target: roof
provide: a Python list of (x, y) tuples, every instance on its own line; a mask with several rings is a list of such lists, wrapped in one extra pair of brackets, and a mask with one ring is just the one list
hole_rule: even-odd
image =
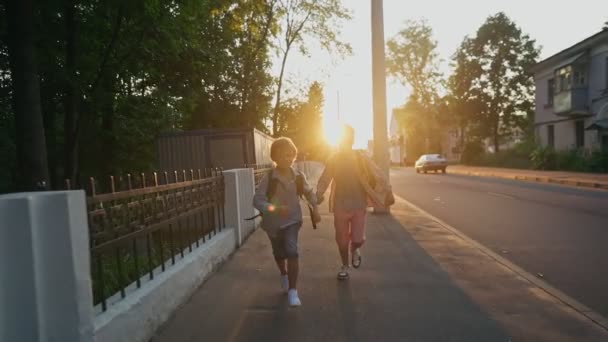
[(557, 53), (545, 59), (534, 65), (531, 69), (532, 72), (536, 72), (546, 67), (553, 66), (557, 64), (566, 65), (560, 62), (565, 59), (570, 59), (584, 52), (588, 49), (592, 47), (601, 42), (608, 42), (608, 30), (603, 30)]
[(595, 121), (590, 125), (585, 129), (587, 130), (593, 130), (608, 129), (608, 119), (601, 119)]
[(253, 132), (264, 136), (269, 139), (274, 140), (271, 136), (255, 128), (205, 128), (207, 129), (189, 130), (176, 130), (163, 132), (158, 136), (162, 138), (177, 136), (208, 136), (227, 135), (244, 134)]

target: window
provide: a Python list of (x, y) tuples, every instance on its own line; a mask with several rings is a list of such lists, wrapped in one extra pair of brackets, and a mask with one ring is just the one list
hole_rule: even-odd
[(584, 121), (576, 121), (575, 123), (575, 127), (576, 147), (579, 148), (583, 148), (585, 143), (584, 134), (585, 133), (584, 128)]
[(586, 75), (585, 71), (581, 70), (575, 70), (574, 73), (574, 87), (585, 87), (586, 85)]
[(608, 134), (605, 134), (601, 136), (601, 146), (602, 150), (608, 152)]
[(554, 148), (554, 126), (552, 125), (548, 125), (547, 128), (548, 144), (547, 142), (548, 147), (553, 148)]
[(552, 78), (547, 81), (547, 104), (552, 105), (553, 103), (554, 97), (555, 83), (555, 79)]
[(555, 71), (556, 86), (555, 87), (555, 93), (557, 93), (571, 89), (572, 81), (572, 66), (566, 66)]

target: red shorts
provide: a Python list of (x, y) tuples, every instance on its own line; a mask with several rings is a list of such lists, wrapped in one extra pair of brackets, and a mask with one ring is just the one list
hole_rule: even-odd
[(365, 240), (366, 208), (361, 209), (347, 210), (336, 209), (334, 212), (334, 216), (335, 238), (339, 246), (346, 246), (351, 242), (362, 244)]

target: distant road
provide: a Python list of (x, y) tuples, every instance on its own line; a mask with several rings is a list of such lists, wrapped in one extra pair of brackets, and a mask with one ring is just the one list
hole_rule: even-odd
[(412, 168), (391, 170), (391, 181), (396, 194), (406, 199), (531, 273), (540, 276), (550, 284), (608, 318), (608, 191), (592, 190), (480, 177), (449, 175), (435, 174), (416, 174)]

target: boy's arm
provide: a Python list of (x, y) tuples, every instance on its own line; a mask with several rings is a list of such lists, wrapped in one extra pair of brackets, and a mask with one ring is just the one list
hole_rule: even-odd
[(364, 160), (365, 160), (367, 165), (367, 169), (371, 172), (373, 176), (376, 181), (376, 187), (382, 189), (386, 189), (388, 186), (388, 179), (387, 179), (382, 171), (370, 157), (364, 156)]
[(265, 174), (259, 184), (256, 188), (255, 193), (253, 199), (253, 205), (256, 209), (262, 213), (267, 212), (269, 207), (271, 204), (268, 199), (266, 195), (266, 190), (268, 186), (269, 180), (269, 175)]
[(333, 178), (333, 168), (334, 170), (332, 159), (330, 159), (327, 163), (324, 169), (322, 174), (319, 179), (317, 185), (317, 189), (316, 193), (317, 199), (320, 199), (326, 191), (329, 186), (330, 185)]
[(312, 205), (313, 209), (316, 209), (317, 205), (317, 198), (315, 193), (312, 187), (308, 182), (305, 175), (303, 174), (302, 174), (304, 186), (304, 195), (307, 201)]

